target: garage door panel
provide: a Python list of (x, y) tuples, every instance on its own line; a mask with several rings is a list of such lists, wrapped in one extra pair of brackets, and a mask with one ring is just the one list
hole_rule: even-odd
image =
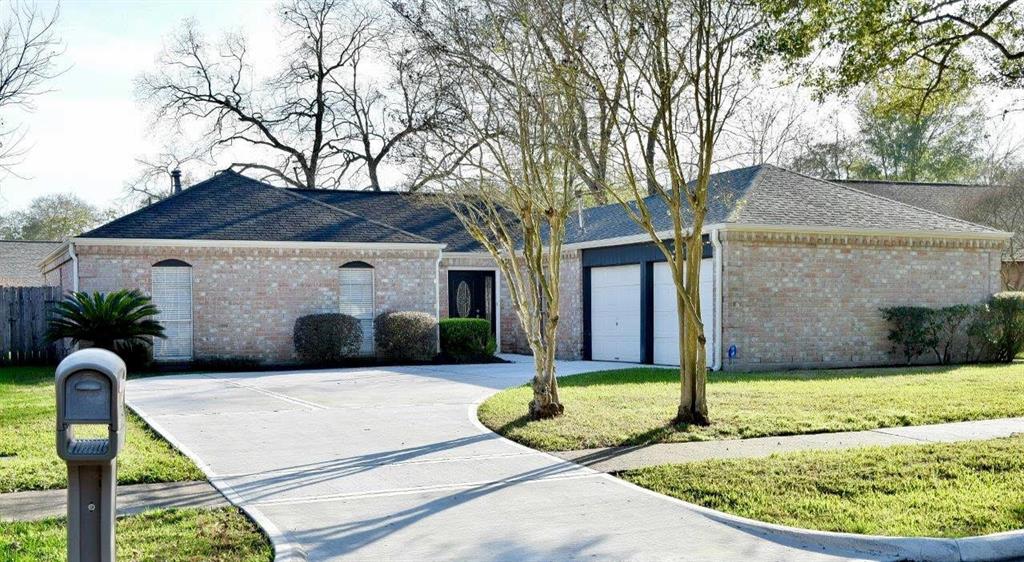
[(640, 297), (641, 293), (639, 264), (630, 266), (597, 267), (591, 268), (591, 358), (598, 360), (640, 362), (641, 356), (640, 328), (641, 324)]
[[(654, 330), (653, 345), (653, 359), (656, 364), (678, 365), (680, 361), (678, 345), (678, 323), (677, 319), (675, 287), (668, 264), (663, 262), (654, 264), (654, 273), (653, 326)], [(715, 317), (714, 310), (713, 259), (704, 259), (701, 264), (700, 279), (700, 298), (701, 310), (705, 325), (706, 349), (708, 366), (713, 362), (714, 336), (713, 322)]]

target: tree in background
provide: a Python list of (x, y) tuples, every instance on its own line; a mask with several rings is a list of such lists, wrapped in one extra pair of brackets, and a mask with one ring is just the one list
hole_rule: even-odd
[(0, 169), (6, 173), (13, 173), (13, 169), (21, 160), (26, 150), (22, 143), (25, 133), (22, 127), (11, 124), (11, 113), (16, 110), (29, 111), (34, 110), (33, 99), (47, 92), (44, 84), (62, 72), (55, 65), (64, 48), (55, 31), (59, 13), (56, 8), (50, 15), (41, 14), (34, 4), (12, 1), (7, 4), (6, 17), (0, 24)]
[(863, 160), (863, 145), (861, 139), (847, 133), (839, 122), (831, 118), (825, 126), (830, 130), (822, 140), (810, 141), (789, 160), (784, 165), (794, 171), (815, 177), (826, 179), (853, 179), (858, 175), (860, 165)]
[(940, 85), (933, 85), (929, 66), (917, 63), (901, 72), (886, 72), (857, 101), (857, 112), (860, 138), (863, 144), (863, 161), (855, 165), (855, 173), (859, 179), (878, 179), (904, 181), (972, 181), (979, 172), (982, 157), (978, 153), (985, 130), (985, 114), (972, 98), (971, 77), (947, 75), (947, 80)]
[(771, 17), (772, 25), (764, 26), (762, 42), (784, 56), (824, 92), (843, 94), (858, 85), (870, 83), (887, 71), (899, 71), (921, 63), (933, 68), (923, 96), (935, 88), (941, 88), (949, 75), (976, 76), (981, 82), (1006, 87), (1019, 87), (1024, 79), (1024, 4), (1018, 0), (879, 1), (875, 0), (759, 0)]
[(0, 238), (11, 240), (45, 240), (56, 241), (78, 235), (113, 218), (114, 211), (101, 211), (72, 194), (53, 194), (35, 198), (25, 210), (14, 212), (4, 217), (0, 217)]
[[(227, 35), (216, 45), (204, 38), (193, 22), (187, 22), (165, 50), (156, 70), (138, 78), (139, 97), (154, 106), (156, 119), (175, 124), (198, 123), (204, 127), (205, 148), (213, 154), (234, 146), (247, 149), (247, 156), (231, 166), (292, 187), (337, 188), (352, 184), (381, 190), (378, 168), (384, 160), (401, 161), (404, 147), (417, 136), (460, 120), (444, 89), (456, 76), (439, 77), (424, 72), (421, 54), (411, 51), (384, 14), (355, 0), (288, 0), (277, 9), (286, 53), (284, 66), (266, 80), (256, 80), (244, 36)], [(419, 178), (409, 179), (409, 185), (420, 186)]]

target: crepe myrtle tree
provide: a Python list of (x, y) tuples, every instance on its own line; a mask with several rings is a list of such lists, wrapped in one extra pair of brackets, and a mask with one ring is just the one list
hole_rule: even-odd
[[(414, 6), (394, 6), (434, 59), (437, 72), (460, 77), (454, 92), (466, 118), (459, 127), (432, 138), (432, 146), (421, 155), (426, 159), (442, 159), (452, 153), (465, 155), (449, 172), (435, 181), (447, 204), (468, 231), (495, 260), (514, 309), (523, 326), (534, 359), (533, 396), (527, 411), (532, 419), (560, 416), (565, 409), (559, 398), (555, 359), (560, 318), (560, 289), (563, 240), (567, 222), (577, 203), (577, 193), (587, 188), (560, 144), (578, 118), (566, 101), (561, 83), (568, 78), (559, 75), (567, 70), (539, 51), (544, 48), (536, 37), (545, 30), (537, 18), (544, 17), (527, 0), (429, 0)], [(438, 168), (433, 161), (427, 167)]]
[[(614, 81), (624, 83), (623, 94), (615, 113), (616, 174), (604, 182), (606, 191), (647, 235), (666, 258), (675, 285), (679, 327), (680, 400), (675, 419), (677, 423), (710, 424), (706, 396), (706, 341), (699, 295), (702, 232), (710, 202), (709, 185), (718, 143), (726, 125), (747, 90), (740, 86), (741, 71), (747, 69), (742, 54), (752, 47), (753, 32), (757, 29), (762, 15), (755, 5), (744, 0), (632, 0), (611, 4), (595, 0), (584, 10), (576, 10), (586, 22), (588, 49), (580, 49), (567, 41), (558, 52), (577, 73), (594, 74), (592, 60), (608, 61), (616, 69)], [(572, 79), (561, 84), (574, 106), (584, 103), (587, 91), (578, 89), (596, 78), (579, 79), (568, 72), (558, 76)], [(566, 157), (575, 158), (575, 151), (566, 150)]]

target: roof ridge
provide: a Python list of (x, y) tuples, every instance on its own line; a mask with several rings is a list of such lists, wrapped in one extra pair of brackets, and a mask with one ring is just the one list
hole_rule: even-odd
[(288, 195), (297, 198), (317, 204), (342, 214), (360, 219), (384, 228), (386, 228), (423, 241), (434, 244), (438, 243), (437, 241), (373, 219), (368, 218), (353, 212), (307, 196), (299, 193), (295, 193), (294, 190), (278, 188), (265, 183), (257, 181), (263, 187), (275, 190), (282, 191)]
[(86, 235), (111, 225), (119, 223), (129, 218), (148, 210), (165, 205), (170, 201), (183, 195), (187, 192), (197, 188), (202, 187), (220, 177), (222, 175), (228, 173), (245, 178), (246, 177), (229, 169), (217, 170), (212, 176), (168, 196), (154, 203), (147, 205), (102, 224), (76, 236), (72, 236), (69, 238), (81, 237), (86, 238)]
[(766, 163), (755, 165), (737, 169), (739, 170), (753, 168), (757, 168), (756, 172), (749, 182), (750, 187), (744, 191), (744, 195), (736, 201), (733, 207), (725, 218), (723, 222), (728, 223), (739, 220), (738, 213), (743, 210), (742, 202), (749, 198), (752, 192), (758, 188), (766, 171), (771, 168), (782, 169)]
[(981, 228), (989, 232), (1004, 232), (988, 226), (947, 215), (908, 203), (879, 195), (835, 182), (835, 181), (816, 178), (797, 172), (780, 168), (788, 172), (795, 174), (814, 180), (833, 185), (839, 188), (896, 204), (904, 207), (911, 208), (929, 215), (939, 217), (965, 225)]

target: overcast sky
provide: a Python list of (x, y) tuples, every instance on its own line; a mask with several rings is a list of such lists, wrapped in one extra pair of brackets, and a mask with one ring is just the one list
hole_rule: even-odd
[[(34, 197), (48, 193), (72, 192), (98, 207), (106, 207), (124, 196), (124, 183), (137, 173), (135, 158), (158, 152), (163, 143), (160, 129), (152, 128), (148, 110), (137, 103), (134, 91), (134, 78), (152, 67), (167, 37), (187, 18), (195, 18), (207, 36), (213, 38), (225, 31), (241, 31), (248, 39), (251, 58), (261, 69), (276, 68), (280, 54), (275, 46), (274, 0), (220, 0), (128, 1), (66, 0), (61, 3), (58, 33), (67, 47), (60, 63), (69, 69), (49, 85), (54, 90), (36, 100), (37, 109), (31, 114), (10, 116), (27, 128), (26, 148), (30, 150), (16, 171), (24, 178), (0, 177), (0, 214), (24, 207)], [(848, 111), (846, 102), (813, 112), (817, 115)], [(985, 107), (994, 113), (1002, 101), (986, 96)], [(1016, 114), (1017, 130), (1024, 135), (1024, 115)], [(40, 8), (53, 11), (56, 2), (41, 0)]]
[[(214, 35), (224, 30), (243, 30), (249, 38), (254, 60), (275, 58), (273, 2), (260, 0), (222, 0), (126, 1), (67, 0), (61, 2), (58, 33), (67, 47), (61, 63), (70, 68), (49, 85), (55, 90), (37, 99), (34, 113), (14, 117), (28, 128), (26, 143), (29, 150), (23, 162), (15, 171), (25, 179), (7, 176), (0, 181), (0, 213), (25, 206), (33, 197), (52, 192), (73, 192), (101, 207), (122, 196), (124, 182), (136, 172), (134, 158), (160, 149), (159, 131), (151, 131), (148, 111), (135, 101), (134, 79), (152, 66), (166, 38), (185, 18), (194, 17), (204, 31)], [(39, 2), (44, 11), (54, 9), (56, 2)]]

